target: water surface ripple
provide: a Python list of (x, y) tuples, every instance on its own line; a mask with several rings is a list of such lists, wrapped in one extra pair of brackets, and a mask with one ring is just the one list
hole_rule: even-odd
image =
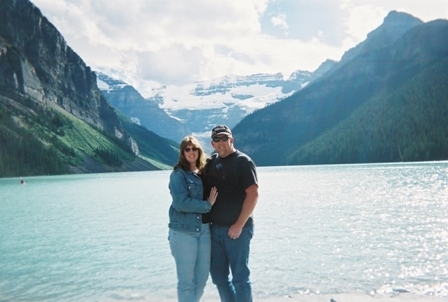
[[(255, 214), (255, 235), (252, 242), (250, 265), (252, 269), (253, 292), (256, 298), (279, 297), (291, 294), (297, 295), (347, 293), (386, 294), (391, 296), (403, 292), (444, 297), (448, 296), (448, 162), (357, 165), (259, 167), (260, 197)], [(167, 186), (170, 171), (78, 175), (25, 178), (27, 184), (19, 186), (19, 180), (14, 178), (0, 179), (0, 301), (95, 301), (136, 300), (157, 301), (176, 298), (176, 286), (174, 262), (170, 254), (167, 239), (167, 214), (170, 198)], [(205, 294), (206, 298), (218, 298), (217, 292), (209, 279)]]

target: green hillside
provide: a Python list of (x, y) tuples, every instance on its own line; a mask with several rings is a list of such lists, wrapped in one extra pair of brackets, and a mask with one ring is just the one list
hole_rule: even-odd
[(127, 143), (103, 132), (80, 120), (57, 106), (51, 106), (45, 107), (26, 98), (12, 100), (0, 95), (0, 177), (65, 174), (70, 173), (109, 172), (155, 170), (169, 168), (176, 161), (177, 151), (174, 142), (161, 138), (145, 129), (136, 127), (126, 121), (122, 121), (129, 132), (139, 144), (140, 155), (136, 156)]
[(123, 127), (138, 143), (140, 155), (138, 156), (149, 162), (156, 167), (162, 169), (171, 169), (178, 160), (179, 144), (168, 139), (159, 136), (145, 128), (130, 121), (130, 119), (120, 112), (117, 112), (121, 120)]
[(430, 66), (407, 82), (401, 85), (394, 87), (371, 99), (362, 107), (357, 110), (346, 120), (317, 138), (292, 152), (288, 158), (288, 164), (320, 164), (417, 161), (442, 160), (448, 159), (448, 72), (448, 61), (443, 61)]

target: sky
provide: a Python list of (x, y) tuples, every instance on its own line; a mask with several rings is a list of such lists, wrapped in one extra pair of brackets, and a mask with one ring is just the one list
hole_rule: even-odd
[(339, 61), (344, 52), (362, 42), (370, 32), (379, 26), (389, 12), (393, 10), (408, 13), (426, 22), (441, 18), (448, 19), (448, 0), (442, 0), (150, 0), (31, 0), (61, 33), (71, 48), (95, 71), (100, 71), (131, 84), (144, 95), (154, 87), (175, 85), (179, 86), (199, 81), (214, 79), (230, 74), (237, 75), (248, 75), (258, 73), (283, 73), (286, 78), (296, 70), (314, 71), (327, 59)]

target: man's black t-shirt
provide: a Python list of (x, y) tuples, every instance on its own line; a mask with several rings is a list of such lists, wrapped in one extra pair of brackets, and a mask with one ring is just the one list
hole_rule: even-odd
[[(241, 212), (246, 195), (245, 189), (254, 184), (258, 185), (256, 170), (255, 165), (248, 155), (236, 150), (235, 152), (224, 158), (214, 155), (207, 165), (206, 172), (207, 179), (210, 187), (216, 187), (218, 192), (218, 197), (210, 212), (210, 219), (213, 224), (229, 226), (234, 224), (237, 220)], [(247, 221), (246, 225), (252, 224), (251, 218)]]

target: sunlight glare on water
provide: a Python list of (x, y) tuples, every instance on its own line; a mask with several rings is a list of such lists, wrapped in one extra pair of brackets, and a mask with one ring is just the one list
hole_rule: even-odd
[[(255, 213), (255, 234), (252, 242), (250, 264), (255, 298), (280, 297), (290, 294), (331, 293), (351, 293), (355, 292), (393, 294), (403, 292), (444, 297), (448, 296), (448, 162), (315, 166), (259, 167), (260, 198)], [(21, 186), (15, 178), (0, 179), (0, 301), (94, 301), (135, 300), (158, 301), (176, 298), (176, 281), (174, 263), (170, 253), (167, 238), (168, 209), (170, 202), (168, 187), (169, 171), (76, 175), (26, 178), (26, 184)], [(209, 279), (205, 294), (205, 298), (217, 298), (216, 290)]]

